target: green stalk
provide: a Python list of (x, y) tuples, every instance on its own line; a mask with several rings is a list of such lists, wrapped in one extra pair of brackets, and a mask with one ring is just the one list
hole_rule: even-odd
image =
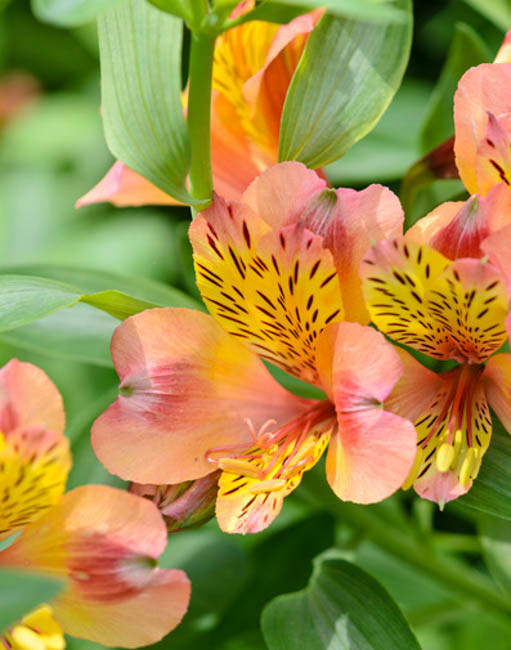
[(298, 492), (310, 502), (329, 511), (335, 518), (342, 522), (363, 530), (370, 541), (394, 557), (398, 558), (460, 594), (464, 602), (472, 600), (486, 610), (503, 618), (509, 625), (511, 612), (511, 601), (502, 595), (492, 581), (477, 571), (472, 569), (452, 556), (441, 555), (430, 545), (421, 542), (420, 536), (411, 527), (408, 533), (394, 526), (377, 512), (374, 506), (357, 505), (339, 501), (329, 489), (325, 481), (320, 481), (318, 476), (311, 476)]
[[(211, 202), (213, 187), (212, 179), (210, 135), (211, 121), (210, 116), (211, 104), (213, 56), (216, 36), (206, 33), (193, 33), (191, 39), (191, 46), (189, 76), (188, 114), (187, 121), (191, 152), (190, 182), (192, 197), (202, 202), (199, 209), (203, 209)], [(195, 211), (192, 207), (193, 216), (195, 216)]]

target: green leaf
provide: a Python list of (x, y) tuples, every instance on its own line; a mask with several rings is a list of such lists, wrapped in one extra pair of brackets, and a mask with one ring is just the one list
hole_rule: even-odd
[(108, 146), (116, 157), (164, 191), (185, 203), (194, 203), (186, 188), (186, 178), (190, 161), (189, 142), (180, 98), (181, 86), (181, 55), (183, 24), (180, 19), (160, 11), (143, 0), (128, 0), (122, 4), (104, 13), (98, 21), (101, 68), (103, 123)]
[(19, 572), (0, 568), (0, 635), (9, 626), (15, 623), (37, 606), (49, 601), (55, 597), (62, 587), (62, 583), (25, 572)]
[(269, 2), (268, 5), (269, 8), (275, 4), (280, 5), (289, 5), (293, 7), (300, 7), (306, 10), (310, 10), (314, 8), (325, 8), (330, 14), (338, 16), (351, 18), (375, 23), (388, 22), (405, 22), (407, 19), (406, 13), (399, 8), (392, 6), (392, 0), (278, 0), (277, 3)]
[(110, 353), (110, 341), (115, 328), (119, 325), (119, 321), (108, 314), (83, 304), (78, 303), (73, 308), (63, 310), (25, 326), (0, 334), (0, 342), (18, 347), (33, 352), (41, 353), (51, 357), (61, 358), (102, 367), (112, 367), (112, 361)]
[(191, 15), (190, 8), (188, 0), (148, 0), (148, 2), (163, 11), (179, 17), (186, 21), (190, 21)]
[(349, 648), (361, 650), (419, 650), (420, 646), (403, 615), (384, 588), (367, 573), (349, 562), (327, 554), (316, 559), (312, 577), (306, 589), (300, 592), (279, 596), (268, 605), (263, 612), (262, 621), (263, 634), (270, 650), (325, 650), (345, 650)]
[(484, 43), (471, 27), (463, 23), (457, 23), (445, 64), (437, 84), (431, 96), (421, 135), (421, 144), (422, 152), (426, 153), (440, 144), (451, 136), (454, 132), (453, 111), (453, 98), (460, 78), (468, 68), (490, 60), (489, 53)]
[(486, 563), (492, 575), (508, 594), (511, 595), (511, 521), (508, 521), (487, 515), (480, 515), (478, 522), (478, 526), (480, 538)]
[(202, 309), (198, 302), (179, 290), (160, 282), (142, 277), (135, 277), (97, 270), (62, 265), (38, 264), (21, 264), (0, 267), (0, 274), (27, 275), (47, 278), (75, 286), (82, 294), (93, 294), (111, 290), (129, 295), (157, 306), (185, 307), (193, 309)]
[(56, 281), (26, 276), (4, 275), (0, 277), (0, 332), (14, 329), (44, 317), (66, 307), (71, 306), (77, 302), (80, 297), (73, 287)]
[(98, 14), (122, 0), (32, 0), (31, 4), (33, 13), (39, 20), (57, 25), (71, 27), (85, 24), (94, 20)]
[(482, 465), (478, 476), (469, 492), (458, 500), (458, 503), (503, 519), (511, 520), (511, 437), (495, 416), (493, 422), (493, 431), (490, 446), (483, 458)]
[(313, 168), (321, 167), (338, 159), (375, 126), (392, 99), (401, 82), (410, 51), (412, 24), (410, 0), (396, 0), (393, 6), (405, 10), (406, 20), (402, 23), (373, 24), (356, 20), (325, 15), (310, 36), (289, 88), (283, 110), (279, 148), (279, 160), (298, 160)]
[(487, 18), (504, 31), (508, 30), (511, 24), (511, 4), (510, 0), (465, 0), (466, 4), (471, 5), (474, 9)]

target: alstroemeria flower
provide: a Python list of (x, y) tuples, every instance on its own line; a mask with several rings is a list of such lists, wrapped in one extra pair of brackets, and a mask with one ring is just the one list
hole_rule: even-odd
[(454, 147), (456, 162), (460, 176), (470, 194), (477, 193), (484, 195), (494, 186), (501, 182), (511, 185), (511, 77), (510, 34), (508, 33), (494, 63), (490, 64), (482, 64), (469, 69), (460, 80), (454, 99), (455, 140)]
[(508, 339), (505, 324), (509, 309), (509, 301), (504, 274), (499, 266), (496, 254), (488, 249), (489, 241), (501, 236), (503, 223), (511, 219), (511, 197), (507, 188), (501, 184), (491, 190), (486, 197), (473, 197), (461, 204), (444, 204), (439, 215), (433, 214), (421, 220), (402, 238), (396, 238), (374, 245), (362, 261), (361, 270), (367, 304), (374, 324), (392, 339), (439, 360), (456, 360), (458, 366), (439, 376), (424, 368), (404, 351), (399, 354), (407, 369), (389, 401), (393, 411), (414, 420), (418, 435), (418, 450), (414, 467), (405, 485), (414, 484), (416, 491), (425, 498), (444, 503), (467, 492), (477, 474), (484, 454), (490, 442), (492, 427), (488, 403), (501, 415), (503, 407), (509, 417), (509, 405), (502, 406), (505, 383), (511, 384), (511, 356), (506, 354), (493, 355)]
[(60, 393), (44, 372), (30, 363), (22, 363), (14, 358), (0, 370), (0, 493), (2, 497), (0, 505), (0, 539), (8, 537), (39, 516), (58, 501), (64, 491), (67, 477), (71, 464), (68, 440), (64, 435), (65, 417)]
[[(317, 11), (299, 16), (285, 26), (260, 21), (251, 21), (226, 31), (218, 37), (214, 54), (211, 120), (211, 150), (214, 190), (229, 200), (238, 200), (244, 191), (260, 172), (278, 161), (278, 147), (281, 115), (288, 87), (301, 56), (308, 35), (312, 30), (321, 13)], [(99, 184), (77, 202), (77, 207), (108, 200), (116, 206), (165, 205), (177, 205), (177, 201), (120, 162), (116, 162)]]
[[(154, 309), (129, 318), (114, 333), (111, 347), (114, 364), (121, 379), (121, 395), (92, 427), (92, 444), (99, 458), (110, 471), (137, 482), (172, 483), (195, 479), (221, 468), (216, 510), (220, 527), (227, 532), (255, 532), (267, 527), (281, 509), (283, 498), (298, 486), (304, 471), (316, 464), (328, 443), (327, 478), (333, 490), (342, 499), (365, 503), (381, 500), (396, 490), (407, 476), (415, 454), (416, 433), (410, 422), (384, 410), (383, 403), (402, 373), (402, 365), (394, 348), (376, 331), (356, 323), (341, 322), (348, 310), (363, 322), (369, 318), (362, 302), (358, 265), (371, 240), (400, 229), (403, 217), (397, 198), (387, 189), (375, 185), (361, 192), (327, 189), (322, 179), (299, 163), (282, 163), (262, 174), (248, 189), (239, 204), (228, 204), (220, 199), (195, 219), (190, 229), (199, 287), (213, 317), (184, 309)], [(324, 400), (305, 400), (290, 394), (271, 377), (260, 358), (271, 361), (293, 375), (322, 387), (328, 397)]]
[[(155, 642), (177, 626), (187, 609), (190, 593), (190, 583), (183, 571), (157, 569), (156, 560), (165, 548), (167, 541), (166, 527), (156, 507), (147, 500), (111, 487), (87, 485), (66, 493), (59, 502), (26, 527), (18, 538), (0, 554), (0, 565), (57, 577), (64, 581), (64, 589), (50, 604), (55, 621), (68, 634), (98, 642), (107, 646), (137, 647)], [(49, 614), (43, 609), (44, 618)]]

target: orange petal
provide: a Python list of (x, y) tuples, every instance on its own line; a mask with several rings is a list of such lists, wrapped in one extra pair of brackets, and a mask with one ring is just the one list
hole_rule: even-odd
[(249, 446), (252, 439), (247, 419), (257, 428), (270, 418), (285, 422), (303, 410), (307, 403), (284, 390), (270, 375), (260, 360), (234, 337), (229, 335), (209, 316), (194, 310), (168, 308), (149, 310), (129, 318), (115, 330), (111, 347), (115, 367), (121, 379), (121, 395), (95, 422), (92, 429), (92, 445), (98, 457), (108, 470), (125, 478), (142, 483), (165, 484), (176, 483), (201, 477), (217, 469), (207, 458), (208, 449), (233, 445), (241, 448)]
[[(483, 155), (479, 152), (481, 145), (491, 146), (486, 140), (489, 121), (488, 113), (498, 118), (510, 111), (508, 89), (511, 83), (511, 63), (496, 64), (482, 64), (468, 70), (460, 80), (454, 99), (455, 149), (456, 162), (462, 179), (469, 193), (476, 193), (486, 194), (492, 186), (501, 180), (496, 169), (487, 161), (487, 153)], [(480, 157), (484, 158), (484, 169), (480, 163)]]
[(508, 432), (511, 432), (511, 354), (499, 354), (492, 357), (487, 363), (483, 375), (483, 381), (485, 386), (486, 394), (489, 403)]
[(383, 405), (402, 373), (403, 368), (398, 355), (391, 344), (378, 332), (371, 328), (346, 322), (332, 325), (321, 335), (318, 345), (318, 368), (327, 393), (332, 394), (336, 409), (339, 431), (331, 439), (326, 462), (327, 478), (332, 488), (339, 498), (360, 503), (369, 503), (382, 500), (399, 488), (410, 471), (416, 452), (416, 434), (412, 422), (384, 410)]
[(37, 522), (27, 527), (16, 541), (0, 555), (0, 564), (37, 571), (65, 578), (66, 587), (51, 605), (56, 620), (68, 634), (95, 641), (108, 646), (136, 647), (156, 642), (178, 624), (186, 611), (190, 594), (190, 583), (182, 571), (156, 569), (155, 560), (165, 549), (167, 537), (165, 525), (155, 506), (145, 499), (110, 487), (88, 485), (69, 492)]
[(66, 479), (71, 466), (68, 440), (63, 435), (65, 420), (62, 399), (57, 389), (44, 372), (32, 364), (19, 362), (15, 358), (0, 370), (0, 491), (2, 498), (0, 505), (0, 539), (8, 536), (39, 516), (48, 508), (58, 501), (65, 488)]
[(122, 162), (117, 161), (102, 180), (93, 188), (76, 202), (76, 207), (79, 208), (83, 206), (101, 202), (109, 202), (118, 207), (150, 205), (183, 205), (158, 188), (136, 172), (127, 167)]
[(314, 382), (318, 379), (314, 364), (316, 338), (326, 324), (343, 318), (343, 308), (337, 276), (330, 252), (323, 247), (322, 240), (298, 223), (273, 231), (266, 223), (243, 204), (229, 206), (217, 198), (212, 207), (197, 216), (190, 228), (190, 237), (193, 247), (198, 287), (211, 313), (229, 333), (250, 345), (258, 354), (306, 381)]

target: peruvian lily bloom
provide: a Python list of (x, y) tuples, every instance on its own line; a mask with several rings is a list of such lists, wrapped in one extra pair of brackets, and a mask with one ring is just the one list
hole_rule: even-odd
[[(281, 26), (270, 22), (251, 21), (226, 31), (218, 37), (214, 54), (211, 120), (211, 151), (214, 187), (216, 192), (229, 200), (238, 200), (244, 191), (260, 172), (278, 161), (278, 148), (281, 116), (288, 87), (303, 51), (308, 34), (312, 31), (321, 13), (317, 11), (296, 18), (287, 25)], [(118, 161), (99, 184), (77, 202), (77, 207), (107, 200), (117, 206), (138, 206), (146, 204), (165, 205), (177, 205), (177, 201), (163, 192), (141, 176)]]
[(66, 587), (53, 602), (37, 609), (0, 636), (7, 648), (60, 650), (64, 645), (62, 631), (108, 645), (139, 646), (155, 642), (179, 623), (187, 608), (190, 590), (189, 581), (182, 571), (165, 571), (155, 568), (155, 561), (167, 545), (166, 527), (156, 507), (145, 499), (104, 486), (89, 486), (72, 491), (62, 496), (71, 462), (68, 442), (64, 435), (65, 418), (62, 399), (57, 389), (43, 371), (31, 364), (12, 360), (0, 370), (0, 538), (5, 539), (21, 530), (19, 537), (0, 553), (0, 565), (38, 572), (63, 579)]
[[(407, 370), (388, 402), (394, 412), (414, 420), (418, 435), (418, 450), (414, 466), (404, 487), (413, 486), (421, 496), (442, 504), (467, 492), (478, 472), (484, 454), (490, 442), (492, 426), (488, 402), (511, 433), (510, 387), (511, 383), (511, 354), (494, 354), (508, 339), (505, 325), (509, 309), (506, 269), (511, 240), (511, 224), (511, 193), (502, 182), (483, 197), (473, 196), (464, 203), (445, 204), (419, 222), (403, 238), (394, 238), (374, 245), (363, 260), (361, 267), (365, 298), (374, 324), (392, 339), (439, 360), (452, 360), (458, 364), (440, 376), (424, 368), (403, 351), (399, 354)], [(503, 247), (506, 235), (508, 248)]]
[[(199, 288), (213, 316), (184, 309), (147, 310), (124, 321), (114, 333), (111, 349), (115, 367), (121, 379), (120, 397), (92, 426), (92, 443), (98, 457), (110, 471), (137, 482), (180, 483), (221, 470), (216, 507), (217, 520), (226, 532), (257, 532), (268, 526), (281, 509), (283, 498), (297, 487), (304, 472), (316, 464), (328, 444), (326, 468), (328, 482), (339, 498), (366, 504), (380, 500), (394, 492), (408, 476), (415, 454), (416, 433), (411, 422), (385, 410), (384, 402), (403, 372), (398, 354), (379, 332), (358, 323), (342, 322), (348, 312), (365, 322), (369, 317), (363, 305), (358, 266), (372, 238), (378, 240), (395, 229), (400, 230), (403, 217), (397, 198), (387, 189), (375, 185), (361, 192), (327, 189), (323, 180), (299, 163), (281, 163), (262, 174), (247, 190), (240, 203), (227, 204), (219, 198), (193, 221), (190, 231)], [(268, 360), (295, 376), (322, 388), (327, 396), (322, 400), (302, 399), (288, 392), (272, 378), (261, 359)]]

